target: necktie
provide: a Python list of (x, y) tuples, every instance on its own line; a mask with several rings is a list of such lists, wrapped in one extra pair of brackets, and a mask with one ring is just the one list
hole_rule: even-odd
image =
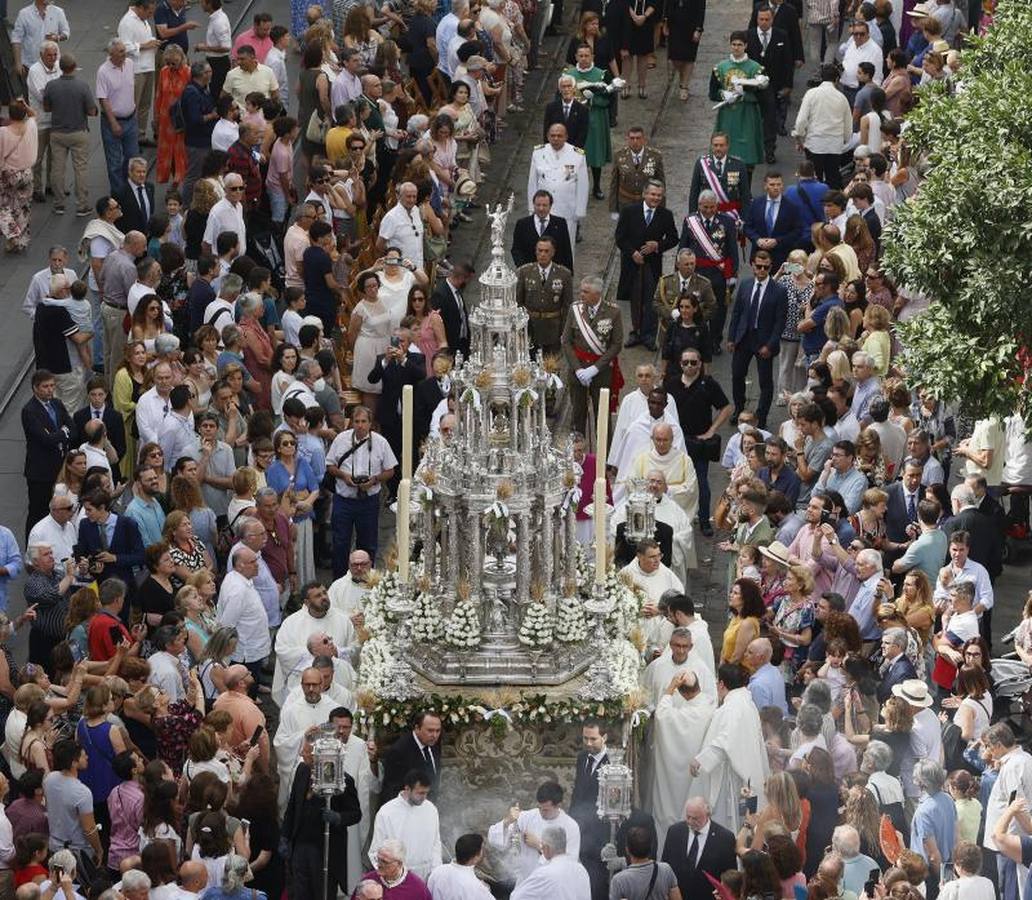
[(58, 419), (55, 408), (53, 407), (52, 403), (48, 402), (44, 403), (44, 407), (47, 412), (49, 417), (51, 420), (53, 425), (56, 427), (58, 426)]
[(917, 519), (915, 494), (908, 495), (907, 510), (908, 521), (913, 523)]
[(717, 174), (719, 178), (722, 176), (723, 172), (724, 163), (722, 159), (715, 160)]
[(589, 775), (593, 774), (595, 761), (593, 756), (588, 755), (586, 759), (586, 773)]
[(93, 418), (98, 419), (102, 418), (102, 414), (101, 410), (94, 409), (93, 412)]
[(98, 537), (100, 545), (102, 551), (107, 551), (109, 547), (109, 544), (107, 532), (107, 522), (98, 524)]
[(547, 226), (547, 220), (538, 218), (537, 223), (537, 228), (539, 237), (542, 236)]
[(757, 280), (755, 285), (751, 303), (751, 312), (752, 326), (754, 329), (758, 327), (758, 321), (763, 292), (763, 284)]
[(706, 231), (709, 232), (712, 230), (712, 219), (706, 219), (704, 223)]
[(687, 861), (690, 870), (695, 870), (698, 863), (698, 858), (699, 832), (693, 829), (692, 832), (692, 839), (687, 852)]
[(540, 276), (543, 283), (547, 279), (548, 271), (547, 269), (541, 268), (540, 271)]
[(634, 166), (637, 167), (640, 165), (641, 159), (640, 155), (634, 155), (633, 160)]
[(163, 417), (168, 415), (170, 408), (168, 401), (166, 401), (163, 406)]
[(766, 223), (768, 232), (772, 234), (774, 230), (775, 218), (775, 205), (772, 201), (768, 201), (766, 213)]
[(767, 50), (769, 38), (768, 32), (761, 32), (762, 52), (765, 54)]
[(422, 747), (422, 752), (424, 759), (429, 767), (431, 772), (436, 772), (433, 757), (431, 750), (429, 746)]
[(571, 106), (570, 104), (564, 104), (564, 118), (568, 119), (570, 114)]
[(645, 221), (646, 227), (650, 226), (652, 221), (654, 212), (651, 208), (647, 208), (645, 212)]
[(143, 214), (145, 221), (149, 221), (150, 215), (145, 191), (143, 186), (137, 186), (138, 199), (141, 212)]

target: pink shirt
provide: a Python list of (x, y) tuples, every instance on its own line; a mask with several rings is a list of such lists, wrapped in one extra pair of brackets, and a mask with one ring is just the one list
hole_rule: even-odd
[(117, 785), (110, 793), (107, 801), (111, 825), (108, 863), (116, 869), (123, 859), (136, 855), (140, 852), (139, 830), (143, 819), (144, 794), (142, 786), (133, 779)]
[(260, 38), (256, 36), (253, 27), (238, 35), (232, 46), (232, 55), (235, 60), (239, 47), (243, 45), (249, 45), (254, 48), (256, 57), (259, 63), (264, 63), (269, 50), (274, 46), (271, 37)]
[(34, 117), (27, 117), (24, 121), (24, 131), (20, 134), (14, 130), (12, 126), (0, 127), (0, 169), (18, 171), (29, 169), (35, 164), (38, 146), (38, 135), (36, 123)]
[(294, 286), (303, 287), (303, 281), (300, 274), (300, 265), (304, 252), (311, 244), (308, 233), (295, 224), (288, 229), (284, 237), (284, 254), (285, 282), (287, 286)]
[(281, 195), (285, 195), (287, 186), (284, 182), (282, 173), (291, 173), (293, 166), (293, 157), (292, 144), (285, 143), (278, 138), (272, 146), (266, 182), (267, 189), (274, 191)]
[(121, 68), (114, 66), (110, 60), (105, 60), (97, 70), (96, 83), (96, 96), (98, 101), (107, 99), (113, 113), (117, 118), (127, 118), (135, 112), (134, 77), (134, 66), (132, 60), (126, 58)]

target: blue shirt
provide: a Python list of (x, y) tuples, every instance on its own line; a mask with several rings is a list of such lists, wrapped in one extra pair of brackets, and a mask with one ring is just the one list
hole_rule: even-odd
[(810, 355), (819, 353), (823, 347), (827, 339), (824, 329), (824, 322), (831, 309), (837, 306), (842, 307), (843, 303), (836, 294), (831, 297), (824, 299), (813, 311), (810, 317), (817, 327), (811, 331), (802, 335), (802, 344), (805, 354)]
[(781, 710), (784, 715), (788, 715), (788, 706), (786, 700), (784, 679), (779, 670), (769, 662), (760, 668), (751, 676), (748, 687), (758, 710), (766, 706), (774, 706)]
[(900, 560), (904, 567), (904, 572), (915, 568), (923, 571), (934, 585), (948, 550), (948, 539), (943, 531), (936, 529), (922, 534), (909, 546)]
[(797, 502), (801, 487), (801, 481), (796, 472), (787, 465), (783, 465), (781, 471), (776, 478), (772, 481), (769, 467), (762, 468), (759, 473), (759, 478), (773, 490), (783, 493), (794, 507)]
[(825, 483), (823, 490), (837, 492), (842, 496), (849, 514), (855, 514), (861, 507), (863, 493), (868, 489), (869, 484), (865, 475), (853, 467), (844, 474), (833, 469)]
[(12, 531), (6, 527), (0, 525), (0, 565), (6, 569), (8, 574), (0, 577), (0, 610), (6, 610), (7, 606), (9, 585), (12, 579), (18, 576), (22, 570), (22, 557), (15, 537)]
[[(292, 478), (284, 464), (278, 460), (272, 463), (266, 471), (266, 480), (268, 485), (281, 495), (289, 489), (303, 493), (319, 490), (319, 483), (316, 479), (310, 465), (299, 455), (296, 461), (295, 473)], [(304, 514), (295, 516), (294, 521), (314, 520), (314, 510)]]
[(865, 641), (871, 641), (879, 639), (881, 632), (877, 624), (875, 614), (875, 596), (878, 584), (882, 576), (882, 572), (878, 571), (866, 581), (862, 583), (848, 611), (857, 623), (861, 637)]
[[(126, 508), (125, 515), (135, 521), (139, 529), (144, 547), (162, 542), (162, 531), (165, 520), (165, 513), (156, 499), (148, 503), (135, 496)], [(113, 536), (113, 523), (116, 517), (112, 515), (107, 521), (110, 528), (108, 538), (109, 546)]]
[(910, 849), (919, 854), (928, 862), (928, 856), (923, 842), (925, 838), (933, 838), (944, 863), (951, 860), (955, 841), (956, 809), (952, 798), (943, 791), (931, 796), (925, 795), (916, 809), (911, 827)]

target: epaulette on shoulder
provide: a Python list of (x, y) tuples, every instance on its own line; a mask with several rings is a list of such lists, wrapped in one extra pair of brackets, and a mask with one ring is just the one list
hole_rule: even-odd
[(544, 144), (535, 145), (533, 149), (536, 151), (545, 147), (547, 145), (543, 143)]
[(582, 148), (574, 146), (573, 149), (578, 153), (582, 155), (585, 155), (585, 150)]

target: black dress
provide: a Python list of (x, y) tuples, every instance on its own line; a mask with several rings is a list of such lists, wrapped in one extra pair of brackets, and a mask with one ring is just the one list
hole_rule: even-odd
[(283, 888), (283, 870), (282, 859), (279, 853), (280, 829), (275, 817), (271, 817), (267, 820), (251, 821), (248, 832), (252, 860), (262, 851), (269, 851), (271, 855), (268, 864), (262, 869), (254, 873), (253, 879), (248, 883), (248, 887), (264, 892), (270, 900), (280, 900)]
[(685, 349), (694, 349), (700, 352), (703, 364), (712, 362), (711, 338), (708, 325), (704, 323), (684, 327), (679, 323), (668, 325), (662, 357), (668, 361), (680, 361), (680, 356)]
[(706, 0), (666, 0), (666, 16), (669, 33), (667, 39), (668, 58), (672, 61), (695, 62), (699, 45), (693, 38), (696, 29), (703, 30), (706, 7)]
[[(607, 34), (600, 34), (595, 39), (593, 54), (593, 61), (595, 66), (607, 74), (607, 80), (610, 73), (610, 64), (613, 58), (612, 44)], [(576, 49), (583, 42), (575, 35), (569, 42), (566, 58), (567, 65), (576, 65)]]
[(643, 15), (650, 6), (654, 9), (653, 14), (647, 19), (643, 25), (636, 25), (628, 15), (627, 30), (627, 48), (632, 56), (643, 56), (653, 53), (655, 49), (655, 25), (661, 13), (661, 0), (630, 0), (629, 7), (636, 15)]
[(804, 869), (807, 879), (813, 877), (824, 855), (825, 848), (831, 844), (832, 833), (839, 822), (838, 806), (839, 796), (837, 788), (833, 785), (811, 784), (807, 796), (812, 810), (807, 832), (806, 849), (806, 860)]

